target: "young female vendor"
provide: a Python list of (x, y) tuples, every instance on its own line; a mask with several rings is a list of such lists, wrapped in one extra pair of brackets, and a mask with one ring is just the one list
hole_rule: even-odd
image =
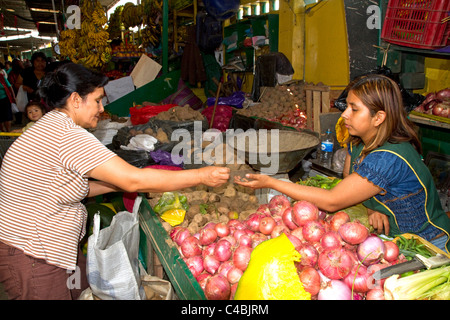
[(344, 170), (345, 178), (331, 190), (322, 189), (284, 182), (265, 175), (249, 174), (241, 182), (237, 176), (234, 181), (241, 185), (252, 188), (269, 188), (277, 190), (296, 200), (306, 200), (315, 204), (322, 210), (333, 212), (362, 202), (369, 210), (369, 222), (378, 232), (393, 236), (405, 233), (417, 234), (446, 252), (450, 252), (449, 238), (450, 228), (450, 219), (443, 210), (431, 174), (421, 159), (421, 146), (413, 125), (407, 117), (402, 104), (402, 98), (398, 85), (390, 79), (381, 75), (369, 75), (357, 78), (348, 86), (347, 109), (341, 114), (349, 133), (348, 150)]

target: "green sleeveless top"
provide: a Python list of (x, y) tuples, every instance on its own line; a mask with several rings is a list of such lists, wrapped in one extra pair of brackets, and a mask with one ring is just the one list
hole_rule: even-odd
[[(388, 216), (390, 227), (390, 237), (405, 233), (411, 233), (416, 234), (429, 241), (444, 231), (448, 236), (450, 232), (450, 220), (443, 209), (431, 174), (418, 153), (410, 143), (401, 143), (395, 144), (387, 143), (368, 154), (363, 161), (359, 162), (360, 155), (364, 145), (362, 143), (356, 146), (349, 145), (349, 151), (351, 155), (351, 164), (350, 173), (355, 172), (384, 190), (378, 194), (362, 203), (368, 208), (380, 212)], [(450, 252), (450, 241), (446, 241), (447, 254)]]

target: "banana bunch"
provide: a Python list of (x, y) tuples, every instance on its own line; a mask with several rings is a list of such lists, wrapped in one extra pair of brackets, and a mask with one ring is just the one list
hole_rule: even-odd
[(77, 53), (76, 46), (78, 39), (78, 35), (76, 30), (74, 29), (66, 29), (68, 30), (63, 30), (61, 33), (61, 37), (59, 43), (60, 51), (60, 55), (63, 57), (69, 57), (71, 61), (75, 61)]
[(161, 25), (159, 24), (148, 24), (145, 28), (141, 30), (142, 44), (144, 48), (151, 46), (155, 48), (159, 46), (160, 41), (161, 37)]
[(105, 12), (101, 9), (96, 9), (92, 14), (92, 19), (93, 23), (97, 26), (101, 26), (105, 25), (108, 21)]
[(109, 38), (109, 34), (104, 26), (107, 22), (106, 14), (98, 0), (81, 0), (81, 29), (68, 29), (61, 32), (61, 38), (59, 44), (62, 57), (68, 57), (73, 62), (82, 64), (89, 68), (99, 69), (111, 59), (111, 49), (108, 43)]
[(131, 2), (127, 2), (124, 6), (122, 10), (121, 16), (121, 20), (124, 25), (124, 28), (127, 29), (130, 27), (135, 27), (143, 23), (143, 6), (139, 5), (135, 5)]
[(107, 30), (109, 34), (109, 38), (112, 40), (121, 37), (121, 14), (123, 7), (124, 6), (118, 6), (111, 15), (109, 19), (108, 24)]

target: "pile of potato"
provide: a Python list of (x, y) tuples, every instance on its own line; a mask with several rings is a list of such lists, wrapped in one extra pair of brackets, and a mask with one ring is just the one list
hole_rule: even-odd
[[(253, 190), (234, 184), (230, 182), (225, 184), (220, 187), (213, 188), (204, 186), (199, 186), (191, 188), (186, 188), (178, 191), (187, 197), (189, 208), (186, 213), (183, 223), (179, 226), (187, 227), (190, 231), (194, 235), (202, 227), (210, 222), (228, 222), (229, 218), (229, 213), (234, 211), (238, 213), (239, 219), (243, 220), (251, 214), (256, 211), (259, 206), (257, 197), (255, 195)], [(149, 193), (148, 198), (149, 204), (153, 207), (158, 201), (162, 195), (161, 193)], [(164, 228), (169, 232), (172, 228), (168, 223), (161, 220)]]
[(274, 87), (264, 87), (261, 91), (261, 97), (259, 103), (244, 109), (239, 110), (237, 113), (248, 117), (254, 116), (267, 119), (271, 119), (276, 118), (284, 114), (288, 114), (296, 109), (306, 110), (306, 97), (304, 89), (304, 84), (294, 84), (290, 85), (281, 85)]
[(163, 120), (178, 121), (202, 121), (206, 118), (198, 111), (193, 109), (188, 105), (183, 106), (176, 106), (166, 111), (161, 112), (155, 116), (155, 119)]

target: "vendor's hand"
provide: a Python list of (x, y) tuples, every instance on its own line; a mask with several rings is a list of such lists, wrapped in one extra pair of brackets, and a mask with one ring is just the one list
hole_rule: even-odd
[(230, 176), (230, 169), (226, 167), (222, 167), (208, 166), (209, 167), (205, 167), (198, 169), (198, 171), (200, 175), (200, 179), (202, 184), (213, 187), (217, 187), (225, 183), (229, 180)]
[(388, 217), (384, 214), (381, 213), (377, 211), (371, 210), (369, 208), (368, 212), (369, 224), (372, 225), (375, 230), (378, 234), (382, 234), (383, 233), (386, 235), (390, 234), (389, 233), (389, 224)]
[(246, 174), (245, 177), (235, 176), (233, 181), (237, 184), (254, 189), (258, 189), (267, 187), (270, 177), (266, 175), (258, 174)]

